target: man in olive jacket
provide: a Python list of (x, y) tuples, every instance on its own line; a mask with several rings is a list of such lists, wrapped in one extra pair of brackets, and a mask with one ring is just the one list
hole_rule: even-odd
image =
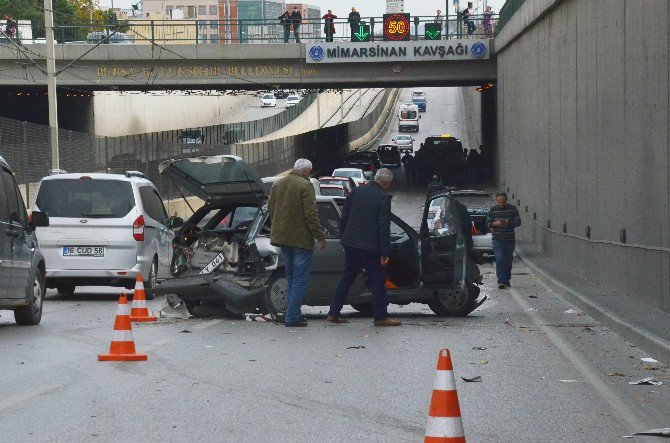
[(293, 170), (285, 177), (275, 183), (271, 190), (268, 206), (271, 223), (271, 244), (280, 247), (284, 264), (287, 284), (285, 326), (290, 327), (303, 327), (308, 325), (301, 314), (301, 308), (307, 291), (311, 262), (315, 239), (320, 242), (321, 250), (326, 247), (325, 235), (319, 219), (314, 188), (308, 177), (312, 170), (312, 163), (306, 159), (298, 159), (295, 163)]

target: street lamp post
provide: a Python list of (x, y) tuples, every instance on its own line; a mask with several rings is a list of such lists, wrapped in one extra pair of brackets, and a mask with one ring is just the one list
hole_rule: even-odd
[(52, 160), (51, 169), (60, 169), (59, 158), (58, 123), (57, 104), (56, 78), (54, 28), (52, 0), (44, 0), (45, 27), (46, 39), (46, 53), (47, 87), (49, 116), (50, 140), (52, 155)]

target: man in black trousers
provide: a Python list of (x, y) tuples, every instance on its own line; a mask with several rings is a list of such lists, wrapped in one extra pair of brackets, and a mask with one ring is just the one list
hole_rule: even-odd
[(341, 219), (342, 244), (345, 251), (345, 268), (333, 299), (327, 319), (331, 323), (347, 323), (339, 317), (348, 292), (363, 267), (366, 271), (373, 299), (374, 326), (399, 326), (401, 322), (389, 319), (387, 311), (388, 301), (386, 287), (386, 269), (390, 259), (390, 231), (391, 197), (385, 193), (390, 189), (393, 174), (388, 168), (380, 168), (373, 181), (363, 186), (355, 188), (345, 201)]

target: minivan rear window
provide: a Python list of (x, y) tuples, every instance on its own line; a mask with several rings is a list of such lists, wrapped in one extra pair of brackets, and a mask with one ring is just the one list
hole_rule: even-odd
[(45, 212), (51, 217), (76, 218), (121, 218), (128, 214), (135, 204), (131, 183), (125, 181), (101, 179), (86, 179), (69, 179), (47, 180), (43, 181), (39, 189), (35, 204), (41, 211)]

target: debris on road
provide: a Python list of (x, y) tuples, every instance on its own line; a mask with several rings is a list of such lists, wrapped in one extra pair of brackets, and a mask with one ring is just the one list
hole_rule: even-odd
[(365, 346), (361, 345), (357, 346), (352, 346), (346, 348), (348, 349), (365, 349)]
[(267, 322), (267, 321), (263, 315), (264, 314), (246, 314), (246, 321), (253, 322)]
[(532, 295), (528, 296), (528, 298), (536, 299), (539, 297), (536, 295)]
[(658, 363), (660, 362), (654, 359), (649, 357), (644, 357), (646, 358), (641, 358), (641, 361), (645, 363)]
[(563, 379), (559, 380), (559, 382), (566, 383), (577, 383), (578, 381), (579, 380), (569, 379)]
[(524, 310), (526, 312), (537, 312), (537, 309), (533, 308), (529, 308)]
[(652, 377), (648, 377), (643, 379), (631, 382), (628, 383), (631, 385), (650, 385), (659, 386), (663, 384), (662, 382)]
[(605, 374), (608, 376), (619, 377), (627, 377), (627, 375), (619, 372), (611, 372), (613, 373), (609, 373)]
[(657, 429), (654, 429), (647, 431), (635, 433), (634, 435), (645, 435), (649, 436), (666, 437), (670, 438), (670, 428), (661, 428)]
[(581, 314), (581, 311), (574, 309), (575, 308), (571, 308), (569, 309), (564, 311), (565, 314)]
[(482, 377), (480, 376), (476, 376), (471, 378), (461, 377), (463, 381), (468, 382), (482, 382)]
[(188, 330), (181, 330), (180, 333), (192, 333), (192, 331)]
[(161, 308), (157, 316), (162, 318), (189, 319), (192, 315), (188, 311), (183, 300), (176, 295), (170, 294), (166, 296), (166, 302)]
[(488, 348), (484, 347), (474, 347), (471, 349), (476, 350), (485, 350)]

